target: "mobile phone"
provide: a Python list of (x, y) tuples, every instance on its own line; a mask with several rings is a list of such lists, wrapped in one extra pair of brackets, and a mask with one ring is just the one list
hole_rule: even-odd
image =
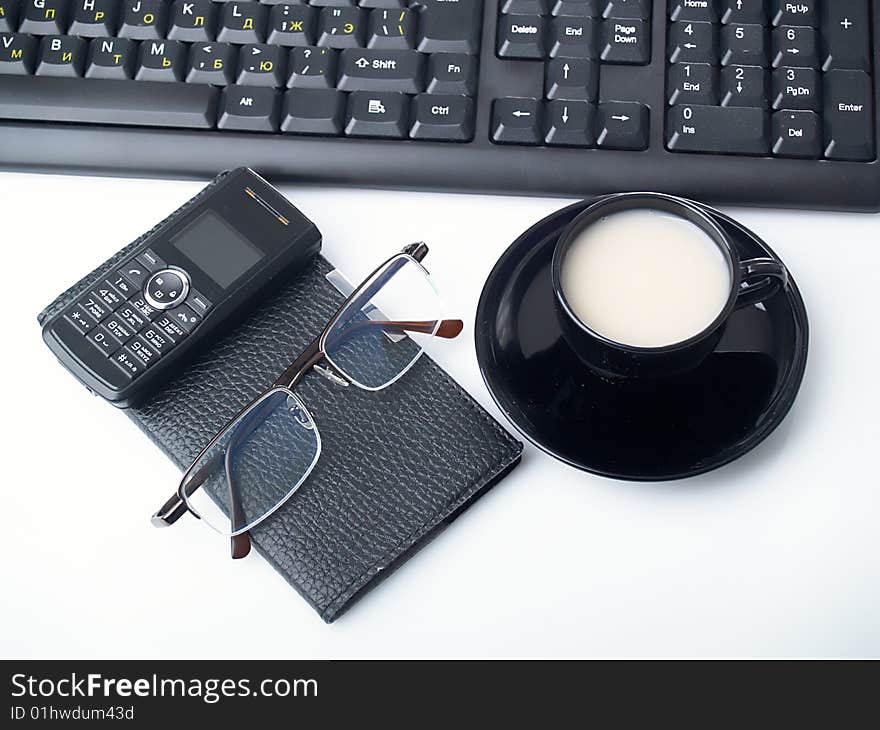
[(109, 261), (97, 270), (103, 272), (74, 302), (44, 324), (42, 337), (61, 363), (91, 391), (120, 407), (135, 405), (181, 370), (183, 363), (244, 314), (291, 274), (313, 262), (321, 247), (321, 235), (316, 226), (265, 180), (248, 168), (239, 168), (224, 175), (144, 237), (142, 241), (111, 266)]

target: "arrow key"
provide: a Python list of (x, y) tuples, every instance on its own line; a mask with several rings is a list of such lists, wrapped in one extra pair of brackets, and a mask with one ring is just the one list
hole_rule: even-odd
[(818, 69), (820, 64), (819, 52), (818, 35), (815, 29), (807, 27), (781, 26), (772, 31), (773, 67), (787, 66), (802, 67)]
[(533, 98), (503, 98), (494, 100), (492, 116), (491, 140), (497, 144), (537, 145), (541, 143), (542, 137), (540, 123), (540, 104), (538, 100)]
[(594, 128), (595, 106), (582, 101), (571, 101), (557, 100), (548, 103), (545, 110), (545, 142), (549, 145), (584, 147), (594, 144)]
[(699, 62), (717, 64), (718, 48), (718, 37), (715, 24), (707, 22), (674, 22), (669, 24), (668, 33), (668, 58), (670, 62)]
[(650, 118), (648, 108), (642, 104), (631, 102), (607, 102), (599, 105), (596, 125), (598, 146), (604, 148), (634, 150), (643, 150), (647, 148), (650, 128)]
[(599, 68), (597, 62), (586, 59), (572, 59), (559, 58), (551, 60), (546, 66), (545, 81), (545, 94), (548, 99), (559, 99), (589, 101), (595, 101), (598, 93), (598, 84)]

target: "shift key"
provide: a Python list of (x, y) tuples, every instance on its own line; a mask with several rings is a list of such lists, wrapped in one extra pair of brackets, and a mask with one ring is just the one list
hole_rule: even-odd
[(858, 161), (869, 161), (875, 159), (874, 128), (874, 117), (870, 76), (861, 71), (832, 70), (824, 75), (824, 115), (825, 155), (828, 159)]
[(669, 136), (667, 146), (673, 151), (747, 155), (767, 155), (770, 151), (769, 115), (763, 109), (742, 107), (720, 107), (700, 105), (681, 105), (672, 107), (669, 111), (668, 122)]
[(341, 53), (338, 89), (344, 91), (383, 91), (415, 94), (424, 90), (424, 55), (413, 50), (385, 50), (348, 48)]

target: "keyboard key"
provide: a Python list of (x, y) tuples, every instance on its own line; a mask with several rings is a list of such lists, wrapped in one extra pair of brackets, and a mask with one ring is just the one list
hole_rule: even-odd
[(540, 102), (533, 98), (501, 98), (494, 101), (492, 113), (491, 140), (497, 144), (539, 145), (543, 138), (540, 116)]
[(603, 0), (602, 4), (603, 8), (601, 15), (607, 19), (634, 19), (649, 20), (651, 16), (652, 4), (652, 0)]
[(93, 79), (59, 79), (48, 77), (11, 77), (0, 77), (0, 118), (42, 121), (57, 121), (104, 124), (196, 128), (212, 128), (216, 114), (216, 90), (198, 85), (139, 83)]
[(124, 38), (97, 38), (90, 42), (85, 76), (89, 78), (112, 79), (129, 79), (133, 77), (137, 49), (134, 42)]
[(251, 44), (242, 46), (239, 50), (239, 57), (237, 77), (236, 83), (244, 85), (278, 87), (284, 87), (286, 79), (286, 51), (278, 46), (263, 44)]
[(231, 85), (223, 89), (219, 110), (218, 125), (219, 129), (261, 132), (274, 132), (278, 129), (276, 93), (274, 89), (262, 87), (248, 87), (236, 85)]
[(308, 0), (309, 4), (314, 7), (320, 8), (327, 7), (352, 7), (358, 4), (355, 0)]
[[(771, 22), (773, 26), (784, 26), (788, 25), (816, 27), (819, 20), (817, 6), (817, 0), (772, 0)], [(834, 3), (835, 0), (828, 0)]]
[(822, 149), (822, 139), (819, 116), (812, 111), (781, 111), (772, 116), (772, 151), (774, 155), (785, 157), (808, 158), (815, 159), (820, 157)]
[(140, 44), (135, 80), (142, 81), (177, 82), (183, 81), (187, 52), (187, 48), (182, 42), (170, 40), (160, 40), (158, 41), (145, 41)]
[(345, 49), (340, 54), (338, 83), (337, 88), (344, 91), (393, 91), (407, 93), (418, 93), (424, 89), (424, 54), (408, 50)]
[(283, 3), (272, 7), (269, 15), (267, 43), (286, 47), (301, 46), (310, 46), (314, 44), (316, 39), (315, 32), (316, 10), (308, 6)]
[(598, 105), (596, 123), (596, 136), (598, 146), (604, 148), (634, 150), (642, 150), (647, 149), (650, 129), (650, 118), (648, 108), (642, 104), (631, 102), (606, 102)]
[(365, 43), (365, 27), (364, 12), (357, 8), (349, 7), (345, 8), (323, 8), (320, 13), (318, 28), (318, 45), (337, 49), (355, 47), (363, 47)]
[(83, 75), (87, 51), (87, 45), (85, 40), (71, 36), (44, 36), (41, 41), (40, 55), (36, 70), (36, 75), (42, 75), (66, 77), (79, 77)]
[(362, 8), (370, 9), (377, 8), (382, 8), (393, 9), (406, 7), (407, 3), (407, 0), (358, 0), (357, 5)]
[(357, 91), (349, 95), (345, 133), (350, 136), (359, 136), (401, 138), (406, 137), (409, 129), (409, 99), (404, 94), (389, 92), (367, 92)]
[(709, 64), (672, 64), (668, 71), (667, 87), (668, 101), (669, 105), (680, 104), (704, 104), (715, 105), (718, 100), (718, 68)]
[(267, 7), (259, 3), (247, 2), (228, 2), (223, 4), (220, 13), (220, 22), (217, 34), (217, 40), (239, 44), (254, 43), (261, 43), (265, 41), (265, 33), (267, 18)]
[(776, 28), (772, 33), (773, 59), (772, 64), (774, 68), (782, 66), (795, 66), (813, 68), (820, 68), (820, 56), (818, 44), (818, 35), (815, 29), (807, 27), (800, 27), (786, 26)]
[(778, 68), (773, 73), (773, 110), (809, 110), (817, 112), (821, 110), (819, 80), (819, 73), (813, 69), (799, 68)]
[(673, 21), (689, 21), (718, 22), (719, 18), (716, 5), (716, 0), (668, 0), (668, 11), (669, 19)]
[(136, 256), (135, 261), (147, 269), (150, 273), (154, 273), (160, 270), (167, 268), (167, 263), (151, 249), (147, 249), (146, 251)]
[(711, 22), (676, 22), (668, 25), (667, 56), (670, 62), (688, 62), (717, 63), (718, 51), (718, 38), (716, 28)]
[(135, 330), (114, 314), (103, 322), (102, 326), (108, 330), (119, 342), (123, 344), (135, 335)]
[(509, 15), (500, 17), (498, 22), (497, 53), (499, 57), (518, 59), (543, 59), (546, 55), (546, 51), (544, 39), (544, 19), (539, 16), (529, 16)]
[[(147, 268), (135, 260), (131, 260), (116, 272), (117, 274), (131, 282), (134, 288), (139, 291), (150, 272)], [(132, 290), (132, 294), (136, 293)]]
[(476, 54), (479, 50), (483, 8), (480, 0), (420, 0), (419, 39), (417, 49), (425, 53), (444, 52)]
[[(77, 307), (86, 313), (97, 323), (99, 323), (111, 315), (111, 309), (105, 305), (99, 298), (89, 291), (77, 304)], [(124, 317), (126, 315), (119, 315)]]
[(874, 126), (874, 113), (871, 78), (863, 71), (832, 70), (824, 75), (824, 131), (825, 157), (837, 160), (854, 160), (869, 161), (875, 159)]
[(82, 334), (86, 334), (94, 329), (97, 325), (94, 319), (86, 312), (84, 308), (77, 304), (72, 307), (65, 313), (64, 318)]
[(139, 336), (146, 343), (161, 356), (167, 353), (175, 344), (174, 339), (154, 324), (152, 324), (144, 330)]
[(116, 34), (119, 22), (119, 0), (75, 0), (73, 7), (73, 19), (67, 32), (72, 36), (92, 38), (112, 36)]
[(146, 368), (155, 363), (159, 358), (159, 354), (148, 345), (145, 340), (138, 336), (129, 342), (125, 349), (128, 353), (132, 355)]
[(336, 82), (337, 52), (331, 49), (314, 47), (312, 48), (297, 48), (291, 49), (288, 61), (288, 74), (287, 85), (290, 89), (294, 87), (309, 88), (333, 88)]
[(22, 0), (21, 18), (19, 32), (41, 35), (47, 35), (64, 34), (67, 29), (67, 20), (68, 0)]
[(128, 299), (136, 293), (137, 287), (126, 277), (118, 272), (105, 280), (105, 283), (115, 290), (123, 298)]
[(755, 66), (729, 66), (721, 69), (721, 90), (720, 97), (722, 106), (767, 108), (769, 104), (769, 74), (765, 69)]
[(187, 336), (188, 332), (179, 325), (167, 315), (162, 315), (152, 322), (153, 327), (157, 328), (159, 332), (171, 339), (173, 343), (177, 343)]
[(416, 43), (417, 21), (417, 16), (415, 12), (410, 10), (402, 10), (375, 9), (370, 14), (367, 36), (367, 44), (368, 48), (385, 49), (413, 49)]
[(472, 95), (476, 93), (477, 83), (477, 57), (464, 54), (441, 53), (428, 55), (427, 92), (434, 94), (455, 94)]
[(91, 344), (106, 357), (108, 357), (120, 348), (122, 344), (112, 333), (103, 326), (99, 326), (98, 328), (88, 334), (86, 340)]
[(651, 51), (651, 23), (638, 19), (627, 19), (621, 20), (608, 18), (602, 24), (602, 34), (600, 57), (603, 62), (608, 63), (643, 65), (649, 63)]
[(35, 37), (25, 33), (0, 33), (0, 75), (4, 74), (27, 75), (33, 73), (37, 61), (38, 45)]
[(594, 18), (600, 17), (600, 0), (555, 0), (552, 4), (551, 14), (555, 17), (571, 17)]
[(748, 65), (767, 66), (769, 60), (767, 32), (763, 26), (751, 24), (747, 25), (727, 25), (721, 29), (720, 45), (721, 51), (721, 65)]
[(338, 135), (342, 133), (345, 119), (346, 101), (345, 94), (333, 89), (303, 89), (291, 89), (285, 95), (283, 105), (280, 128), (282, 132), (298, 134), (321, 135)]
[(723, 24), (751, 24), (766, 25), (769, 21), (766, 0), (720, 0), (720, 19)]
[(236, 48), (229, 44), (217, 42), (209, 43), (195, 43), (191, 45), (186, 76), (186, 81), (190, 83), (199, 83), (223, 86), (234, 83), (236, 66)]
[(500, 7), (501, 14), (524, 15), (544, 15), (548, 14), (550, 4), (548, 0), (502, 0)]
[(544, 110), (544, 141), (547, 145), (556, 146), (587, 147), (594, 144), (595, 105), (582, 101), (557, 100), (548, 102)]
[(595, 61), (587, 59), (564, 59), (558, 58), (547, 62), (545, 69), (545, 97), (552, 100), (559, 99), (589, 101), (595, 101), (598, 94), (599, 70), (599, 64)]
[(409, 135), (415, 139), (460, 142), (470, 141), (474, 135), (474, 108), (472, 99), (463, 96), (420, 94), (413, 99), (412, 122)]
[(870, 26), (868, 0), (830, 0), (824, 3), (823, 32), (825, 55), (823, 62), (823, 70), (844, 69), (870, 71), (871, 67), (869, 32)]
[(21, 0), (0, 0), (0, 32), (14, 32), (18, 27), (19, 4)]
[(167, 6), (163, 0), (123, 0), (123, 10), (122, 23), (118, 33), (119, 36), (136, 40), (143, 40), (160, 39), (164, 37), (166, 24)]
[(214, 40), (214, 3), (209, 0), (175, 0), (171, 8), (170, 26), (168, 32), (168, 39), (191, 42), (208, 42)]
[(591, 58), (598, 58), (598, 21), (590, 18), (580, 18), (561, 17), (552, 19), (550, 27), (550, 57)]
[(121, 349), (111, 356), (111, 362), (113, 362), (126, 377), (132, 379), (139, 375), (145, 368), (134, 356), (125, 349)]
[(103, 282), (95, 287), (90, 294), (96, 297), (107, 307), (112, 311), (118, 308), (125, 302), (125, 298), (120, 295), (115, 289), (105, 282)]
[(671, 108), (668, 113), (667, 128), (669, 135), (667, 145), (671, 151), (738, 154), (743, 155), (767, 155), (770, 149), (769, 115), (763, 110), (754, 108), (695, 105), (680, 105)]

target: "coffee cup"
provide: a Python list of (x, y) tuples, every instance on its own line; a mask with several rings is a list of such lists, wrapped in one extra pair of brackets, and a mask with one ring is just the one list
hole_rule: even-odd
[(734, 311), (763, 301), (787, 287), (788, 275), (783, 263), (771, 258), (741, 259), (731, 239), (711, 217), (692, 202), (661, 193), (625, 193), (603, 197), (574, 218), (556, 244), (550, 271), (558, 318), (566, 341), (583, 362), (609, 377), (660, 377), (683, 373), (699, 365), (717, 346)]

